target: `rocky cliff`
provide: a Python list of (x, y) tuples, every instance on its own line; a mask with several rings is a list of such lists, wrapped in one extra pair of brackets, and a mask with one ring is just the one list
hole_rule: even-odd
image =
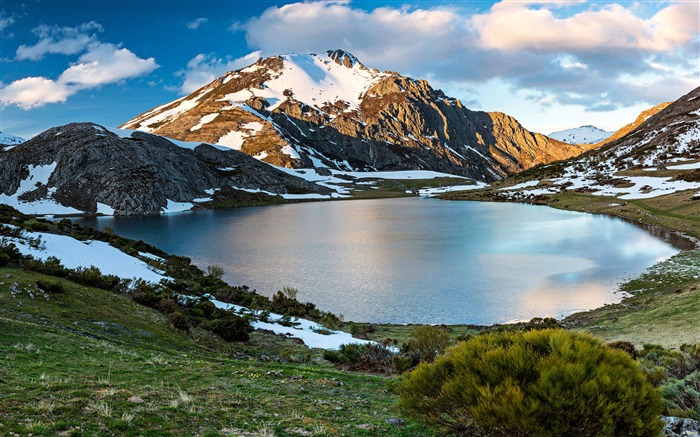
[(408, 78), (394, 72), (382, 72), (365, 66), (353, 56), (340, 50), (318, 55), (287, 55), (261, 59), (251, 66), (227, 74), (190, 95), (142, 114), (124, 124), (124, 128), (141, 130), (185, 141), (203, 141), (236, 149), (275, 165), (290, 167), (327, 167), (340, 169), (383, 170), (426, 169), (462, 175), (483, 181), (492, 181), (539, 164), (572, 157), (586, 151), (585, 147), (566, 144), (526, 130), (513, 118), (504, 114), (470, 111), (460, 102), (431, 87), (427, 81)]
[(156, 214), (169, 211), (190, 209), (198, 204), (234, 196), (238, 193), (263, 192), (282, 195), (311, 193), (328, 194), (330, 190), (279, 171), (271, 166), (236, 151), (204, 144), (176, 144), (162, 137), (142, 132), (112, 131), (92, 123), (75, 123), (50, 129), (11, 149), (0, 153), (0, 201), (28, 213), (102, 213), (119, 215), (142, 214)]

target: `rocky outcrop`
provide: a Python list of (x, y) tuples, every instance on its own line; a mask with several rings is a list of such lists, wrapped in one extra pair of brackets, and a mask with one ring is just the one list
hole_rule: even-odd
[(686, 418), (672, 417), (662, 417), (664, 424), (663, 435), (669, 437), (696, 437), (700, 436), (700, 421)]
[(98, 125), (87, 123), (75, 123), (46, 130), (28, 141), (0, 154), (0, 195), (15, 196), (18, 202), (51, 201), (83, 212), (94, 213), (98, 211), (98, 203), (105, 205), (119, 215), (146, 214), (160, 214), (171, 202), (194, 203), (194, 199), (211, 198), (233, 190), (264, 191), (277, 194), (294, 193), (328, 193), (328, 189), (289, 175), (242, 153), (228, 149), (224, 150), (205, 144), (180, 146), (162, 137), (142, 132), (112, 132)]
[(381, 72), (366, 67), (352, 55), (340, 49), (320, 55), (288, 55), (262, 59), (249, 67), (229, 73), (185, 98), (151, 110), (124, 124), (125, 128), (143, 130), (186, 141), (204, 141), (234, 148), (278, 166), (295, 167), (328, 167), (342, 169), (383, 170), (425, 169), (457, 174), (489, 182), (536, 165), (576, 156), (588, 148), (563, 143), (526, 130), (513, 118), (504, 114), (470, 111), (460, 102), (431, 87), (427, 81), (408, 78), (393, 72)]

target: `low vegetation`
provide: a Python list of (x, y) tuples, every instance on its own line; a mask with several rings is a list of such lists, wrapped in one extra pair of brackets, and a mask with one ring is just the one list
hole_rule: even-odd
[(571, 435), (582, 436), (657, 436), (661, 429), (661, 402), (659, 394), (647, 380), (639, 365), (625, 352), (606, 347), (593, 337), (559, 330), (538, 330), (527, 332), (484, 334), (462, 343), (450, 349), (432, 364), (425, 363), (401, 379), (396, 388), (399, 395), (399, 408), (407, 414), (426, 423), (463, 435), (480, 436), (509, 436), (518, 435), (557, 436)]

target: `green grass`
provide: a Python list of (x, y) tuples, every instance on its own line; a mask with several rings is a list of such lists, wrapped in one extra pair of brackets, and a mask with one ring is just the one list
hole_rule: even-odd
[[(318, 350), (310, 354), (304, 346), (274, 335), (256, 332), (246, 344), (226, 343), (204, 331), (181, 332), (172, 328), (160, 313), (137, 304), (124, 295), (78, 285), (56, 278), (50, 280), (63, 282), (66, 292), (46, 297), (36, 290), (35, 281), (47, 278), (43, 275), (14, 268), (1, 268), (0, 276), (0, 435), (141, 435), (433, 435), (430, 431), (410, 421), (401, 428), (387, 423), (387, 419), (401, 417), (394, 411), (395, 397), (385, 389), (389, 378), (336, 370), (321, 358)], [(22, 291), (14, 296), (9, 289), (16, 283)]]

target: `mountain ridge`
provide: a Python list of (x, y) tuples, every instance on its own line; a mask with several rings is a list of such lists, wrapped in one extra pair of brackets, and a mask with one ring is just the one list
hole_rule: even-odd
[(341, 49), (318, 55), (282, 55), (258, 60), (250, 66), (228, 73), (189, 95), (146, 112), (123, 124), (124, 128), (144, 130), (184, 141), (203, 141), (236, 149), (275, 165), (287, 167), (327, 167), (345, 170), (397, 170), (424, 169), (461, 175), (482, 181), (490, 182), (536, 165), (577, 155), (589, 148), (566, 144), (527, 130), (511, 116), (468, 110), (460, 101), (432, 88), (427, 81), (408, 78), (396, 73), (368, 68), (352, 55)]

